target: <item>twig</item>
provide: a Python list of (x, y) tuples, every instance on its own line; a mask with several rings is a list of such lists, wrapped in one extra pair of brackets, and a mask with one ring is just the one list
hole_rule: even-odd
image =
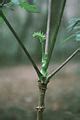
[(76, 49), (78, 50), (74, 50), (76, 51), (72, 53), (60, 66), (54, 71), (49, 75), (46, 82), (48, 83), (51, 78), (59, 71), (60, 71), (60, 69), (64, 67), (75, 55), (79, 52), (80, 52), (80, 48)]
[(17, 34), (13, 28), (10, 24), (2, 11), (0, 11), (1, 16), (11, 31), (20, 45), (21, 47), (24, 51), (27, 56), (31, 62), (39, 77), (42, 76), (42, 75), (39, 70), (37, 66), (30, 55), (28, 51), (25, 47), (23, 43), (21, 41)]

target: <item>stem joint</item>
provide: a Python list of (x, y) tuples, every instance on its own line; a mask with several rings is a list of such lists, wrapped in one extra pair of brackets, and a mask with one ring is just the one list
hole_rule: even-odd
[(43, 112), (45, 108), (44, 106), (38, 106), (36, 107), (37, 111), (41, 112), (42, 111)]

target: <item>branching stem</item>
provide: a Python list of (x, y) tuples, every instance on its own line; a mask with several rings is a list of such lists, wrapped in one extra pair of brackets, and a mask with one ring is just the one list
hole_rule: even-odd
[(74, 50), (76, 51), (72, 53), (60, 66), (48, 76), (48, 78), (46, 82), (48, 83), (51, 78), (58, 72), (62, 69), (60, 68), (62, 68), (75, 56), (79, 51), (80, 53), (80, 48), (76, 49), (78, 50)]
[(52, 54), (56, 41), (58, 33), (60, 26), (63, 14), (66, 2), (66, 0), (63, 0), (62, 3), (62, 5), (60, 11), (60, 15), (58, 16), (57, 25), (54, 32), (54, 36), (50, 39), (52, 39), (52, 41), (50, 49), (49, 57), (47, 67), (49, 66), (50, 61)]

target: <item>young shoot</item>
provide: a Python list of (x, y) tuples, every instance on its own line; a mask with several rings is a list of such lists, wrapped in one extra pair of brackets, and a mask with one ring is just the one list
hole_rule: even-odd
[(42, 63), (41, 72), (44, 77), (48, 76), (47, 75), (47, 69), (46, 65), (47, 63), (48, 57), (45, 53), (45, 47), (46, 37), (44, 33), (40, 31), (41, 32), (34, 32), (33, 37), (39, 40), (41, 44), (42, 54)]
[[(12, 33), (23, 50), (31, 63), (37, 74), (38, 78), (39, 97), (39, 102), (37, 108), (36, 106), (37, 112), (37, 120), (43, 120), (43, 113), (45, 106), (45, 101), (44, 103), (46, 90), (47, 89), (47, 85), (53, 76), (63, 68), (77, 53), (80, 53), (80, 47), (71, 54), (60, 66), (51, 73), (48, 76), (48, 68), (49, 64), (54, 48), (57, 38), (58, 33), (60, 26), (63, 14), (66, 2), (66, 0), (58, 0), (60, 1), (53, 0), (49, 0), (48, 9), (47, 26), (46, 35), (42, 32), (34, 32), (33, 34), (33, 38), (35, 38), (40, 41), (42, 55), (41, 64), (41, 70), (39, 70), (37, 64), (36, 66), (36, 62), (32, 59), (34, 58), (32, 57), (23, 43), (20, 37), (19, 37), (14, 29), (8, 20), (6, 16), (3, 11), (3, 9), (5, 6), (6, 0), (1, 0), (0, 5), (0, 16), (4, 21)], [(32, 13), (39, 12), (36, 6), (36, 5), (33, 4), (33, 1), (28, 0), (9, 0), (7, 3), (6, 4), (7, 6), (9, 3), (9, 1), (10, 1), (10, 3), (14, 4), (23, 8), (27, 11)], [(76, 20), (72, 23), (69, 28), (72, 30), (70, 31), (76, 30), (76, 32), (71, 34), (72, 35), (67, 34), (69, 35), (66, 41), (69, 40), (75, 36), (76, 37), (76, 41), (80, 41), (80, 19)], [(54, 30), (51, 28), (52, 26), (50, 26), (51, 22), (51, 17), (53, 16), (55, 20), (53, 25)], [(51, 31), (53, 35), (51, 39), (51, 45), (50, 42), (50, 30), (53, 30)], [(55, 16), (55, 18), (53, 14), (54, 12), (56, 13)], [(54, 23), (57, 26), (55, 27), (54, 27)], [(53, 20), (52, 21), (53, 24)], [(56, 9), (53, 9), (54, 8)]]

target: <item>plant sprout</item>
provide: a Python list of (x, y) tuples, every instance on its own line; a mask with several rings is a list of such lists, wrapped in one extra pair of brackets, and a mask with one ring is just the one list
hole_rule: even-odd
[[(42, 55), (41, 66), (41, 70), (39, 70), (39, 69), (35, 62), (28, 51), (24, 44), (23, 44), (21, 40), (18, 36), (16, 32), (7, 19), (3, 11), (6, 6), (10, 4), (13, 4), (22, 8), (29, 12), (36, 13), (40, 12), (37, 8), (35, 4), (32, 3), (34, 2), (27, 0), (29, 1), (19, 0), (9, 0), (11, 1), (6, 0), (2, 0), (0, 3), (0, 15), (10, 30), (13, 34), (16, 39), (27, 56), (32, 64), (37, 74), (38, 78), (39, 97), (39, 102), (37, 108), (36, 106), (37, 114), (37, 120), (43, 120), (43, 112), (45, 108), (44, 99), (45, 99), (45, 95), (48, 83), (50, 82), (52, 77), (58, 72), (78, 53), (80, 53), (80, 48), (77, 48), (63, 63), (51, 73), (49, 75), (48, 70), (49, 64), (51, 59), (52, 53), (54, 49), (57, 38), (58, 33), (60, 26), (63, 14), (66, 3), (66, 0), (62, 0), (56, 1), (58, 2), (52, 0), (48, 0), (48, 12), (47, 16), (46, 31), (44, 35), (44, 33), (40, 31), (41, 32), (34, 32), (33, 36), (34, 38), (39, 40), (41, 45)], [(79, 28), (78, 32), (73, 33), (73, 34), (68, 36), (67, 40), (69, 40), (74, 36), (76, 36), (77, 39), (75, 40), (80, 41), (80, 26), (78, 24), (80, 21), (80, 19), (77, 20), (76, 19), (74, 23), (73, 21), (69, 28), (72, 32), (77, 27), (78, 30)], [(52, 32), (51, 29), (51, 18), (54, 17), (53, 14), (52, 9), (54, 7), (56, 14), (55, 19), (56, 23), (55, 26), (52, 26), (55, 29), (53, 30), (52, 28)], [(59, 7), (59, 11), (57, 14), (57, 8), (56, 6), (56, 10), (55, 7), (58, 3)], [(50, 36), (50, 30), (52, 34), (52, 36)], [(55, 5), (53, 4), (57, 4)]]

